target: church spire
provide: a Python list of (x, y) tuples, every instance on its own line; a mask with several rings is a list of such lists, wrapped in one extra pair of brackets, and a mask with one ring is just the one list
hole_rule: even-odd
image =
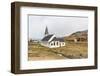
[(46, 27), (45, 32), (45, 36), (47, 36), (49, 34), (47, 26)]

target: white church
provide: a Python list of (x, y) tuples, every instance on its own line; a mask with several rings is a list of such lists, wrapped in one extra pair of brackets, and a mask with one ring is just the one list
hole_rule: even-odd
[(64, 38), (58, 38), (53, 34), (49, 34), (47, 26), (45, 30), (45, 35), (41, 41), (41, 45), (46, 47), (53, 48), (61, 47), (65, 46)]

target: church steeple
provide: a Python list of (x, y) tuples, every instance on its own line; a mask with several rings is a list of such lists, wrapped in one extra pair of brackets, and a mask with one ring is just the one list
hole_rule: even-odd
[(47, 36), (49, 34), (47, 26), (46, 27), (45, 32), (45, 36)]

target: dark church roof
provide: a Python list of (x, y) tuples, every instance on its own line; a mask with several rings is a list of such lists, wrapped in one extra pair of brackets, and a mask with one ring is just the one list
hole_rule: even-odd
[(64, 38), (58, 38), (54, 37), (52, 41), (57, 41), (64, 42)]
[[(43, 34), (48, 35), (44, 37), (41, 41), (49, 41), (53, 35), (54, 34), (49, 34), (48, 29), (46, 26), (45, 33)], [(50, 41), (57, 41), (64, 42), (64, 38), (59, 38), (55, 37)]]
[[(64, 38), (59, 38), (55, 37), (50, 41), (57, 41), (64, 42)], [(52, 34), (46, 36), (41, 40), (43, 41), (47, 41), (54, 35)]]
[(41, 40), (43, 41), (47, 41), (54, 35), (52, 34), (46, 36)]

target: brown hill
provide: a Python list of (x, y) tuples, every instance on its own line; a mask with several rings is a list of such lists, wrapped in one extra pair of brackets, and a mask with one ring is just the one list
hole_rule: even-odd
[(84, 30), (86, 31), (80, 31), (73, 33), (70, 35), (66, 37), (64, 37), (66, 41), (70, 41), (77, 42), (87, 41), (88, 36), (87, 38), (88, 34), (88, 30)]

